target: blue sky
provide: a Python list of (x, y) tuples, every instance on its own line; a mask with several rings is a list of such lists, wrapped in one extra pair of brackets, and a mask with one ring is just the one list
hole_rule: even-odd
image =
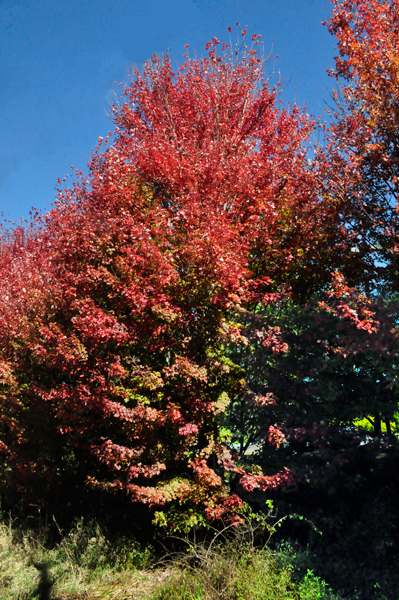
[(0, 151), (0, 211), (13, 220), (27, 217), (31, 206), (44, 210), (49, 208), (54, 199), (56, 179), (71, 173), (70, 165), (84, 170), (91, 151), (100, 135), (104, 136), (113, 127), (107, 116), (112, 99), (122, 91), (114, 82), (122, 83), (133, 66), (140, 66), (153, 52), (162, 53), (169, 50), (174, 61), (180, 61), (187, 42), (191, 52), (205, 53), (204, 44), (215, 36), (227, 42), (227, 26), (234, 27), (236, 22), (248, 27), (248, 33), (261, 34), (267, 52), (273, 47), (273, 53), (279, 55), (276, 66), (286, 84), (284, 98), (307, 106), (309, 113), (322, 114), (332, 83), (325, 72), (333, 63), (335, 42), (321, 22), (328, 18), (331, 9), (330, 0), (27, 0), (0, 0), (0, 128), (2, 140)]

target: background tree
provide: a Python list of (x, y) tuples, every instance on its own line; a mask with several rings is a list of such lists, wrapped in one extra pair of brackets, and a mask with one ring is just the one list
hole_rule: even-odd
[[(397, 57), (399, 37), (399, 3), (395, 0), (367, 0), (343, 1), (333, 0), (334, 8), (332, 16), (327, 22), (330, 32), (336, 36), (339, 55), (336, 59), (336, 68), (330, 72), (340, 84), (339, 93), (335, 94), (336, 107), (335, 118), (330, 145), (337, 164), (342, 161), (336, 177), (330, 179), (346, 195), (351, 214), (350, 222), (354, 236), (353, 251), (363, 258), (363, 279), (367, 272), (368, 290), (384, 284), (385, 290), (398, 291), (397, 260), (397, 244), (398, 226), (397, 213), (399, 153), (398, 131), (399, 99), (399, 67)], [(347, 175), (339, 181), (343, 168)]]
[[(336, 107), (333, 123), (327, 134), (325, 147), (315, 153), (321, 192), (337, 202), (336, 227), (344, 231), (340, 263), (329, 295), (327, 285), (312, 288), (314, 295), (303, 306), (296, 297), (267, 307), (255, 306), (242, 316), (248, 347), (232, 351), (234, 359), (243, 369), (250, 389), (238, 399), (231, 415), (230, 426), (237, 443), (242, 438), (241, 450), (252, 441), (258, 445), (245, 460), (272, 472), (286, 465), (295, 473), (298, 488), (274, 495), (283, 513), (298, 511), (315, 522), (325, 534), (319, 540), (299, 527), (286, 527), (285, 534), (309, 544), (310, 563), (346, 595), (357, 597), (397, 596), (398, 583), (396, 574), (398, 521), (396, 507), (398, 496), (395, 473), (397, 466), (397, 442), (392, 434), (391, 421), (397, 412), (397, 196), (398, 2), (356, 1), (337, 2), (328, 28), (337, 36), (339, 53), (333, 74), (343, 85), (335, 95)], [(284, 352), (272, 352), (268, 331), (275, 332), (281, 327), (277, 346)], [(252, 504), (260, 508), (265, 497), (258, 493)]]

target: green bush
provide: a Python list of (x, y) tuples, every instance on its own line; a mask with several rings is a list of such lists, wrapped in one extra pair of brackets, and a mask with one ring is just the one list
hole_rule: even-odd
[(315, 576), (311, 570), (308, 570), (305, 578), (301, 581), (299, 585), (299, 589), (301, 600), (333, 600), (334, 596), (325, 581), (324, 581), (319, 577)]

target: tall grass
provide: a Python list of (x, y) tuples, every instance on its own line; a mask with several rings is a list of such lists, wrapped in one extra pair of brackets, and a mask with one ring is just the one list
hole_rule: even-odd
[[(237, 526), (228, 528), (218, 533), (208, 542), (187, 542), (187, 552), (171, 556), (165, 564), (172, 566), (168, 580), (156, 593), (153, 600), (339, 600), (332, 593), (324, 582), (310, 571), (300, 583), (293, 583), (290, 565), (280, 568), (278, 558), (264, 545), (260, 547), (257, 528), (262, 529), (262, 523), (254, 523), (249, 520)], [(270, 537), (273, 527), (266, 526), (266, 541)]]
[(214, 533), (208, 541), (185, 541), (185, 550), (174, 553), (166, 552), (161, 561), (155, 562), (153, 550), (140, 548), (133, 540), (120, 539), (111, 543), (96, 522), (85, 523), (80, 519), (67, 535), (60, 535), (60, 542), (49, 545), (48, 529), (35, 530), (13, 526), (11, 522), (0, 522), (0, 600), (81, 600), (85, 599), (154, 600), (335, 600), (326, 584), (310, 572), (299, 584), (293, 583), (289, 566), (279, 567), (275, 555), (266, 547), (259, 547), (255, 544), (256, 530), (250, 522)]
[(131, 590), (135, 591), (135, 598), (146, 597), (147, 593), (159, 584), (157, 579), (161, 573), (155, 579), (150, 571), (151, 553), (150, 549), (141, 549), (132, 541), (123, 538), (116, 543), (111, 544), (102, 531), (98, 524), (91, 522), (86, 525), (81, 519), (61, 541), (52, 547), (48, 544), (48, 529), (33, 530), (14, 526), (10, 523), (0, 522), (0, 600), (21, 600), (78, 597), (106, 597), (117, 592), (128, 598)]

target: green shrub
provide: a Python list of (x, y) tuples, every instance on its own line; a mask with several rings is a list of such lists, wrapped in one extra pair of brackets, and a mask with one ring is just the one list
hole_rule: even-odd
[(299, 585), (299, 589), (301, 600), (332, 600), (335, 598), (326, 582), (319, 577), (315, 576), (311, 570), (308, 570), (305, 578), (301, 581)]

